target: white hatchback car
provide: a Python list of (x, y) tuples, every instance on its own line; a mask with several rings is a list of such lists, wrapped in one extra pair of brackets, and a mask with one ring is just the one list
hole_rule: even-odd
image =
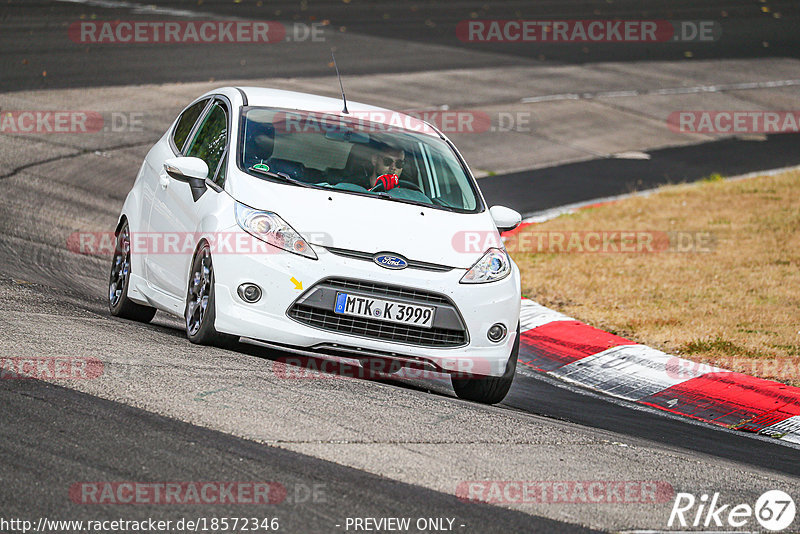
[(289, 352), (320, 356), (348, 356), (363, 361), (391, 362), (393, 369), (408, 367), (449, 373), (458, 397), (493, 404), (505, 398), (514, 376), (519, 345), (520, 272), (505, 250), (497, 232), (517, 227), (521, 215), (500, 205), (488, 209), (466, 163), (449, 140), (433, 126), (402, 113), (351, 102), (347, 111), (340, 100), (279, 90), (230, 87), (207, 93), (188, 106), (149, 152), (124, 203), (116, 230), (117, 242), (109, 283), (109, 302), (112, 315), (148, 322), (158, 309), (185, 318), (187, 336), (193, 343), (210, 344), (246, 337)]

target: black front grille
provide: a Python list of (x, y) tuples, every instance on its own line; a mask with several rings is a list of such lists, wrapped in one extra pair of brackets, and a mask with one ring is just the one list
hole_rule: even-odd
[[(325, 247), (328, 251), (336, 255), (372, 262), (375, 254), (358, 251), (329, 247)], [(446, 266), (433, 263), (407, 259), (407, 264), (409, 268), (438, 272), (448, 272), (453, 270), (453, 267)]]
[(375, 283), (364, 281), (340, 279), (329, 279), (324, 281), (324, 285), (335, 289), (359, 291), (368, 293), (375, 296), (382, 296), (408, 299), (413, 301), (452, 306), (452, 303), (444, 296), (420, 290), (396, 286)]
[(325, 330), (354, 335), (363, 337), (410, 344), (434, 347), (448, 347), (464, 345), (467, 341), (466, 332), (462, 330), (451, 330), (439, 328), (423, 328), (416, 326), (394, 324), (383, 321), (337, 314), (330, 310), (326, 310), (298, 303), (289, 310), (289, 316), (300, 322)]

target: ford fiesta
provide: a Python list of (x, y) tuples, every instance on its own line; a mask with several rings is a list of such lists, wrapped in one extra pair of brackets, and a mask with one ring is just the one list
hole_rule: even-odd
[(216, 344), (244, 337), (298, 354), (346, 356), (363, 361), (391, 362), (393, 370), (405, 367), (449, 373), (457, 396), (489, 404), (503, 400), (514, 377), (519, 346), (520, 272), (503, 247), (498, 231), (512, 229), (520, 223), (520, 214), (498, 205), (488, 209), (468, 167), (451, 142), (433, 126), (406, 115), (375, 107), (318, 96), (259, 88), (223, 88), (204, 95), (189, 105), (147, 155), (119, 216), (108, 294), (112, 315), (148, 322), (158, 309), (184, 318), (188, 339), (197, 344)]

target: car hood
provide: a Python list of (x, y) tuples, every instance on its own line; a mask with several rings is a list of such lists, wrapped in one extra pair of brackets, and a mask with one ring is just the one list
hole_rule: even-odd
[(238, 172), (234, 183), (229, 182), (228, 191), (234, 199), (253, 208), (276, 212), (311, 244), (368, 253), (387, 252), (398, 254), (410, 260), (468, 269), (481, 257), (487, 248), (500, 243), (500, 237), (488, 210), (473, 214), (456, 213), (417, 205), (329, 190), (310, 188), (267, 181)]

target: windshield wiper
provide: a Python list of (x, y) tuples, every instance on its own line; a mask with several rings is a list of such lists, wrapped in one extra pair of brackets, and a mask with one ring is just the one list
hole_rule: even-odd
[(424, 207), (431, 208), (431, 207), (443, 209), (449, 211), (455, 211), (451, 208), (437, 205), (435, 202), (427, 203), (404, 198), (396, 197), (389, 194), (385, 192), (371, 192), (368, 196), (376, 197), (393, 202), (397, 202), (405, 204), (409, 204)]
[(457, 212), (458, 210), (456, 207), (444, 201), (440, 198), (431, 198), (432, 202), (439, 207), (448, 211)]
[(291, 177), (287, 174), (282, 172), (277, 172), (269, 170), (256, 166), (251, 166), (248, 170), (274, 178), (277, 178), (289, 183), (304, 187), (308, 187), (310, 185), (303, 182), (297, 180)]

